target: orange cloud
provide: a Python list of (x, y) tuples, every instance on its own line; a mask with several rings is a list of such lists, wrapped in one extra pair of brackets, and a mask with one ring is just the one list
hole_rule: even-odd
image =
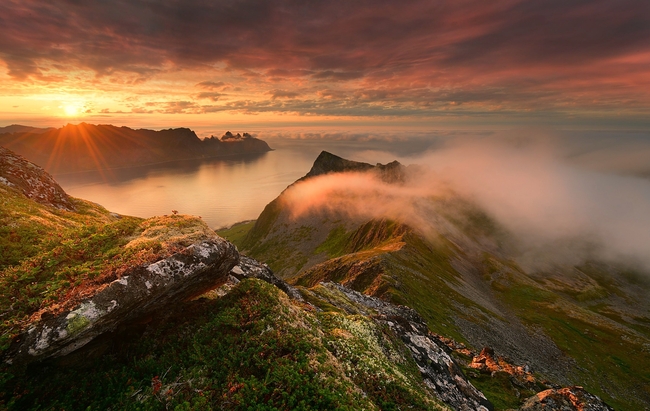
[[(191, 112), (237, 111), (244, 104), (248, 113), (274, 112), (330, 116), (487, 116), (498, 114), (504, 118), (551, 118), (562, 122), (577, 117), (598, 118), (610, 116), (624, 121), (640, 121), (650, 108), (649, 56), (650, 18), (646, 0), (572, 2), (521, 0), (478, 1), (427, 0), (371, 2), (314, 1), (306, 5), (296, 0), (262, 1), (238, 0), (226, 3), (203, 0), (171, 0), (155, 5), (143, 0), (84, 3), (64, 1), (9, 0), (0, 3), (0, 58), (9, 81), (15, 88), (46, 87), (108, 91), (129, 95), (166, 95), (170, 102), (187, 101), (198, 106)], [(228, 87), (229, 102), (214, 95)], [(203, 106), (193, 98), (212, 100), (213, 104)], [(206, 90), (197, 96), (192, 90), (197, 88)]]

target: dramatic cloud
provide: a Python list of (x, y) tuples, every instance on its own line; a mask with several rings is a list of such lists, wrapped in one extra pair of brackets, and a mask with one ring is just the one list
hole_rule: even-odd
[[(650, 5), (646, 0), (592, 1), (527, 0), (467, 1), (436, 0), (388, 1), (249, 1), (168, 0), (156, 2), (142, 0), (72, 1), (7, 0), (0, 3), (0, 59), (12, 84), (44, 83), (68, 87), (81, 85), (123, 93), (175, 93), (169, 100), (186, 100), (194, 96), (189, 87), (216, 92), (230, 86), (241, 91), (232, 100), (250, 101), (246, 113), (277, 111), (303, 114), (363, 116), (370, 115), (401, 116), (494, 114), (528, 116), (532, 111), (569, 123), (574, 116), (623, 118), (642, 121), (650, 106)], [(320, 107), (335, 96), (343, 96), (338, 108)], [(273, 99), (292, 98), (290, 105), (275, 105)], [(228, 105), (218, 105), (222, 110), (240, 111)], [(143, 86), (119, 88), (118, 84)]]
[[(440, 199), (452, 199), (457, 196), (477, 205), (513, 236), (511, 244), (525, 268), (547, 269), (554, 264), (577, 264), (588, 258), (639, 264), (650, 270), (650, 180), (634, 175), (625, 175), (614, 169), (596, 171), (579, 165), (568, 154), (582, 143), (562, 144), (552, 138), (519, 139), (511, 137), (496, 138), (451, 139), (446, 146), (416, 159), (425, 169), (420, 168), (403, 185), (387, 184), (371, 173), (339, 174), (321, 176), (295, 185), (288, 189), (285, 197), (295, 218), (323, 209), (363, 219), (387, 218), (404, 222), (427, 233), (436, 232), (454, 233), (439, 212), (442, 206), (447, 214), (455, 210), (449, 203), (440, 203)], [(619, 147), (621, 151), (633, 148)], [(645, 149), (650, 147), (646, 140)]]
[(197, 95), (198, 100), (199, 99), (207, 99), (211, 100), (215, 102), (217, 101), (224, 96), (225, 96), (225, 94), (217, 92), (202, 92)]
[(280, 98), (286, 98), (291, 99), (300, 96), (300, 93), (296, 92), (289, 91), (283, 90), (273, 90), (266, 93), (271, 95), (271, 99), (274, 100)]
[(219, 89), (220, 89), (227, 85), (223, 82), (204, 81), (199, 83), (195, 86), (210, 90)]

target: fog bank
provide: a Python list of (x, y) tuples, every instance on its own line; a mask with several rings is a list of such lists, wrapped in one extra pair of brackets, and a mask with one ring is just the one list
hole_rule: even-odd
[[(643, 177), (645, 168), (650, 168), (650, 142), (634, 136), (619, 143), (606, 139), (595, 143), (577, 138), (568, 142), (556, 136), (530, 136), (501, 135), (476, 138), (451, 138), (442, 146), (416, 157), (399, 158), (404, 164), (413, 163), (424, 166), (403, 185), (388, 184), (370, 174), (329, 175), (312, 179), (287, 191), (287, 197), (296, 216), (315, 209), (335, 209), (362, 218), (387, 218), (399, 220), (416, 227), (435, 227), (438, 220), (427, 198), (457, 195), (474, 203), (512, 234), (518, 249), (520, 262), (530, 268), (544, 268), (551, 264), (578, 264), (584, 259), (597, 257), (603, 260), (639, 264), (650, 270), (650, 180)], [(355, 159), (373, 162), (366, 157), (376, 153), (368, 152)], [(385, 162), (389, 154), (383, 153), (379, 157)]]

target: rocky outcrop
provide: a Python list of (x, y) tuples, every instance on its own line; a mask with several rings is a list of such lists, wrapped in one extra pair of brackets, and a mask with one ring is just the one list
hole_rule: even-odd
[(512, 382), (521, 387), (528, 387), (535, 390), (536, 384), (536, 379), (528, 365), (522, 366), (514, 365), (510, 363), (502, 357), (495, 355), (494, 350), (489, 347), (484, 347), (478, 355), (473, 356), (472, 360), (468, 365), (469, 368), (475, 369), (481, 372), (493, 375), (495, 373), (501, 372), (509, 375)]
[(342, 158), (326, 151), (322, 151), (315, 161), (312, 167), (308, 173), (298, 181), (318, 176), (332, 173), (353, 172), (363, 172), (370, 171), (377, 172), (383, 180), (390, 183), (403, 181), (405, 177), (405, 167), (401, 165), (398, 161), (394, 161), (385, 165), (379, 164), (374, 166), (367, 163), (353, 161)]
[(239, 264), (232, 269), (230, 274), (238, 280), (242, 280), (245, 278), (257, 278), (277, 287), (286, 293), (290, 297), (295, 300), (302, 301), (303, 299), (298, 290), (275, 276), (267, 264), (261, 263), (256, 260), (246, 256), (241, 255), (240, 257)]
[(347, 160), (323, 150), (314, 162), (313, 166), (304, 178), (308, 178), (331, 173), (355, 171), (367, 171), (373, 168), (371, 164)]
[(320, 283), (325, 287), (343, 294), (352, 304), (344, 304), (341, 299), (332, 299), (327, 301), (351, 314), (361, 314), (368, 315), (381, 324), (389, 327), (402, 341), (409, 349), (418, 367), (426, 385), (444, 402), (459, 411), (485, 411), (494, 409), (492, 405), (481, 392), (474, 387), (466, 378), (457, 364), (448, 354), (445, 349), (429, 331), (425, 322), (414, 310), (404, 306), (396, 306), (376, 298), (365, 295), (336, 283)]
[(576, 386), (558, 389), (551, 389), (543, 391), (528, 399), (519, 410), (522, 411), (613, 411), (613, 409), (605, 403), (598, 397), (585, 391), (582, 387)]
[(27, 197), (39, 203), (65, 210), (74, 210), (74, 206), (69, 197), (50, 175), (40, 167), (26, 160), (22, 157), (3, 147), (0, 147), (0, 184), (15, 188), (20, 191)]
[(74, 309), (56, 314), (42, 315), (40, 320), (15, 339), (5, 356), (5, 362), (19, 364), (65, 355), (85, 345), (99, 335), (123, 325), (127, 325), (147, 315), (165, 310), (173, 310), (176, 302), (185, 300), (201, 294), (227, 281), (231, 269), (237, 264), (239, 256), (235, 246), (225, 240), (218, 238), (192, 244), (179, 253), (145, 266), (138, 266), (126, 271), (120, 278), (98, 289), (94, 296), (79, 302)]

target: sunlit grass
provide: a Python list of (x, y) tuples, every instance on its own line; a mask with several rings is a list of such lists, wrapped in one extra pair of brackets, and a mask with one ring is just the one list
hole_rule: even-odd
[(140, 218), (112, 215), (100, 206), (80, 200), (73, 199), (78, 211), (74, 212), (60, 210), (33, 202), (12, 189), (2, 186), (3, 194), (0, 213), (0, 244), (4, 250), (0, 258), (0, 312), (2, 316), (0, 327), (0, 348), (4, 350), (13, 337), (44, 312), (55, 313), (71, 308), (81, 299), (93, 294), (94, 289), (119, 277), (124, 270), (137, 265), (152, 262), (198, 240), (216, 236), (200, 218), (180, 215), (156, 217), (145, 220)]

